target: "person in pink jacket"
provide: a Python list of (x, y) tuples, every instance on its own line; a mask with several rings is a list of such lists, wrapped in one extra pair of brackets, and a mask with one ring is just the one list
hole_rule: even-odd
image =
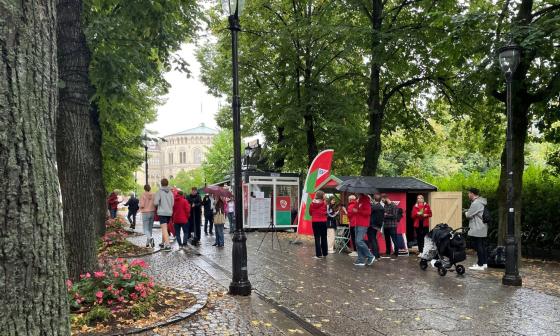
[(142, 215), (143, 227), (143, 231), (147, 238), (146, 247), (154, 247), (154, 241), (152, 237), (153, 226), (154, 222), (155, 209), (154, 202), (154, 193), (150, 192), (151, 188), (150, 185), (144, 185), (144, 192), (140, 198), (139, 207), (140, 211)]

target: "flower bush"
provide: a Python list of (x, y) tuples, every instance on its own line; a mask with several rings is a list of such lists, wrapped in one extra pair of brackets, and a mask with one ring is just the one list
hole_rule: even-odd
[(100, 239), (98, 249), (98, 256), (101, 262), (103, 263), (105, 259), (111, 256), (121, 256), (129, 254), (138, 254), (144, 252), (141, 247), (138, 247), (125, 239), (130, 235), (125, 228), (127, 224), (125, 219), (121, 217), (118, 217), (114, 219), (109, 219), (105, 222), (106, 232)]
[(106, 262), (105, 269), (96, 272), (83, 274), (80, 276), (80, 280), (74, 283), (70, 280), (66, 281), (71, 307), (74, 311), (84, 311), (91, 310), (93, 306), (101, 305), (114, 311), (127, 308), (152, 296), (155, 292), (155, 285), (153, 279), (147, 275), (145, 271), (149, 266), (142, 260), (136, 259), (129, 263), (125, 260), (120, 258), (113, 261)]

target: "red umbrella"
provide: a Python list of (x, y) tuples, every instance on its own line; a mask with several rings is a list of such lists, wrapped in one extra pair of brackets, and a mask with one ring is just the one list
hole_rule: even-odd
[(230, 191), (222, 187), (216, 186), (208, 186), (203, 189), (203, 190), (205, 193), (220, 197), (232, 197), (233, 195)]

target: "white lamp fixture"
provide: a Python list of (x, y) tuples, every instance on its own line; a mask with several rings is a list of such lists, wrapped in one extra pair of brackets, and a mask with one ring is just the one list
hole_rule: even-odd
[(227, 14), (231, 15), (240, 16), (244, 7), (245, 1), (246, 0), (221, 0), (223, 9)]
[(510, 43), (510, 44), (506, 46), (499, 49), (499, 60), (501, 69), (504, 74), (509, 75), (513, 74), (516, 70), (516, 69), (520, 62), (521, 50), (519, 46), (514, 43)]

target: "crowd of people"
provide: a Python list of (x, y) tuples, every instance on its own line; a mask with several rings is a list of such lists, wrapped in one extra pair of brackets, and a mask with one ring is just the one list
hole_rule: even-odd
[[(312, 218), (312, 226), (315, 243), (315, 259), (321, 259), (334, 252), (335, 240), (337, 227), (340, 223), (341, 214), (346, 215), (349, 221), (350, 240), (353, 251), (349, 255), (356, 258), (354, 265), (359, 266), (371, 265), (381, 258), (394, 258), (398, 256), (399, 246), (397, 227), (403, 215), (403, 211), (391, 200), (389, 194), (375, 193), (371, 196), (366, 194), (350, 195), (347, 204), (343, 205), (333, 196), (326, 202), (324, 191), (318, 191), (310, 206), (309, 211)], [(487, 266), (486, 236), (488, 228), (482, 217), (486, 204), (486, 200), (480, 196), (480, 192), (475, 188), (470, 188), (469, 197), (472, 203), (470, 208), (464, 213), (469, 222), (469, 229), (468, 233), (471, 237), (478, 257), (478, 262), (469, 269), (474, 270), (485, 270)], [(432, 212), (430, 205), (426, 202), (423, 195), (419, 194), (410, 214), (413, 224), (415, 236), (418, 247), (418, 256), (424, 251), (424, 240), (429, 231)], [(378, 233), (383, 233), (385, 248), (385, 254), (381, 257), (378, 242)]]
[[(146, 237), (146, 247), (155, 247), (153, 236), (154, 221), (158, 221), (161, 229), (162, 241), (159, 246), (165, 251), (171, 251), (172, 241), (176, 241), (179, 248), (186, 248), (189, 243), (194, 246), (199, 246), (201, 238), (202, 215), (204, 210), (204, 235), (215, 235), (215, 242), (213, 246), (224, 247), (224, 227), (226, 223), (226, 215), (230, 225), (230, 232), (233, 232), (234, 212), (234, 203), (231, 198), (225, 199), (217, 196), (215, 201), (210, 195), (206, 195), (202, 199), (197, 188), (193, 187), (190, 194), (186, 195), (182, 190), (170, 187), (168, 179), (163, 178), (158, 192), (152, 193), (150, 185), (145, 185), (143, 193), (139, 199), (132, 193), (124, 205), (128, 210), (127, 216), (131, 230), (135, 230), (137, 213), (140, 212), (143, 225), (143, 232)], [(118, 191), (113, 191), (107, 199), (107, 206), (111, 218), (116, 218), (119, 202)]]

